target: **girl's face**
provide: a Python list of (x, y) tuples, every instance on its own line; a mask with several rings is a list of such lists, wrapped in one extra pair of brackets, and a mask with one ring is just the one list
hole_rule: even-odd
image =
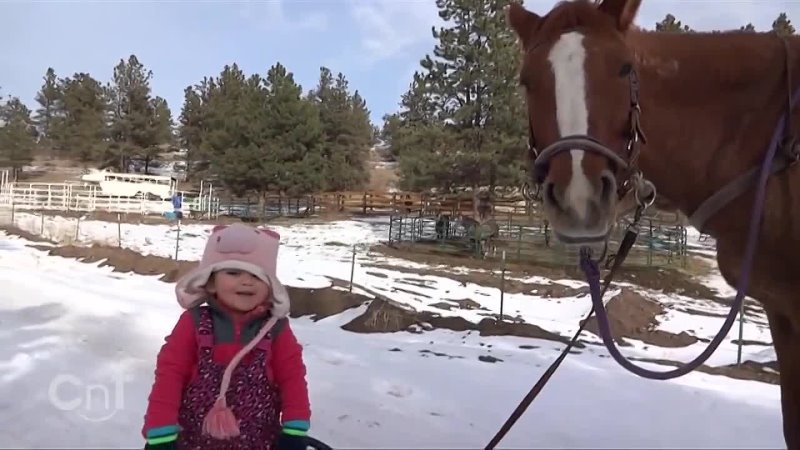
[(244, 313), (248, 312), (261, 305), (265, 305), (270, 294), (270, 286), (257, 277), (248, 272), (237, 270), (223, 270), (214, 273), (209, 284), (209, 291), (217, 296), (215, 297), (226, 306), (238, 312)]

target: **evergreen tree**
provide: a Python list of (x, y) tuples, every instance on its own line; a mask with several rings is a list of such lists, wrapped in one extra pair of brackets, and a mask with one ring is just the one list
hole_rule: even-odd
[(113, 70), (113, 83), (107, 87), (111, 104), (111, 134), (116, 152), (120, 170), (126, 171), (129, 160), (135, 156), (144, 159), (146, 171), (151, 160), (158, 154), (160, 145), (169, 143), (171, 139), (170, 125), (163, 117), (168, 108), (165, 100), (154, 100), (151, 96), (150, 81), (153, 75), (151, 71), (146, 69), (135, 55), (130, 55), (127, 61), (121, 60)]
[(269, 69), (265, 82), (266, 90), (266, 109), (265, 113), (266, 143), (267, 150), (264, 159), (267, 173), (266, 178), (270, 180), (271, 188), (293, 195), (312, 192), (322, 188), (325, 164), (322, 155), (322, 127), (318, 111), (312, 103), (302, 97), (302, 88), (294, 81), (293, 74), (289, 73), (283, 65), (277, 63)]
[(692, 32), (693, 30), (687, 25), (682, 24), (682, 21), (676, 20), (675, 16), (671, 14), (667, 14), (664, 19), (660, 22), (656, 23), (656, 31), (665, 32)]
[(202, 141), (207, 129), (205, 121), (207, 90), (206, 86), (208, 79), (205, 79), (200, 85), (187, 87), (184, 91), (184, 102), (179, 119), (180, 123), (178, 133), (180, 145), (187, 150), (187, 177), (206, 175), (210, 156), (203, 153)]
[(108, 159), (110, 154), (109, 145), (109, 131), (107, 121), (108, 101), (104, 87), (88, 73), (76, 73), (71, 77), (60, 80), (58, 86), (61, 96), (59, 103), (58, 119), (53, 125), (53, 143), (66, 154), (76, 158), (82, 162), (97, 162), (102, 163)]
[(747, 25), (740, 27), (739, 31), (751, 32), (755, 32), (756, 31), (754, 26), (752, 23), (748, 23)]
[[(525, 125), (524, 102), (516, 87), (518, 49), (515, 38), (506, 25), (504, 11), (510, 1), (470, 0), (437, 0), (439, 15), (448, 25), (432, 32), (437, 42), (432, 55), (427, 55), (421, 61), (422, 72), (415, 75), (410, 91), (404, 98), (405, 111), (398, 118), (406, 130), (405, 143), (396, 150), (401, 168), (401, 184), (409, 188), (437, 187), (447, 189), (462, 184), (476, 188), (480, 186), (518, 185), (524, 177), (524, 141)], [(398, 134), (397, 129), (393, 136), (393, 147)]]
[(35, 123), (31, 116), (31, 112), (17, 97), (12, 97), (0, 106), (0, 162), (0, 167), (11, 167), (13, 171), (13, 179), (16, 180), (18, 173), (23, 166), (33, 161), (33, 152), (36, 146), (37, 133)]
[(345, 190), (362, 188), (369, 180), (369, 169), (367, 165), (372, 141), (372, 128), (366, 103), (356, 91), (352, 96), (349, 92), (349, 83), (343, 74), (338, 73), (335, 79), (329, 68), (321, 67), (318, 85), (307, 97), (318, 107), (324, 138), (324, 149), (321, 155), (325, 161), (324, 179), (328, 182), (326, 188), (330, 190)]
[(52, 67), (47, 69), (41, 90), (36, 94), (35, 99), (39, 105), (34, 118), (40, 138), (40, 146), (53, 150), (53, 142), (56, 137), (54, 132), (58, 125), (57, 122), (63, 119), (63, 115), (59, 113), (63, 111), (63, 93), (60, 88), (59, 81), (53, 68)]
[(795, 34), (795, 29), (791, 22), (788, 18), (786, 13), (782, 11), (776, 19), (772, 24), (772, 31), (776, 33), (781, 36), (787, 36)]
[(219, 76), (205, 84), (206, 105), (203, 109), (203, 118), (207, 131), (203, 132), (200, 141), (200, 153), (208, 156), (213, 173), (221, 183), (235, 195), (241, 196), (256, 193), (262, 197), (269, 188), (271, 180), (267, 178), (267, 164), (264, 159), (265, 143), (264, 106), (266, 99), (261, 77), (255, 74), (248, 79), (237, 64), (225, 66)]

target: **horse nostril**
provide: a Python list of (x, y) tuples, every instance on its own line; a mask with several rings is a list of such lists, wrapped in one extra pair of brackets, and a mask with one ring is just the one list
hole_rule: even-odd
[(543, 184), (548, 172), (549, 166), (546, 164), (535, 165), (533, 175), (534, 181), (538, 184)]
[(555, 194), (555, 186), (553, 182), (549, 182), (545, 184), (545, 195), (548, 202), (555, 206), (559, 206), (559, 204)]
[(612, 176), (604, 173), (601, 177), (601, 181), (602, 191), (601, 190), (602, 199), (608, 201), (613, 193), (615, 189), (615, 184), (616, 184), (615, 180)]

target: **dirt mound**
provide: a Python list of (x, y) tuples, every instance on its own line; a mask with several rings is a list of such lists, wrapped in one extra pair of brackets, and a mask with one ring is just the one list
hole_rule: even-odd
[[(498, 321), (492, 318), (485, 318), (477, 325), (481, 336), (513, 336), (542, 339), (560, 342), (566, 344), (568, 343), (570, 339), (561, 335), (547, 331), (535, 325), (521, 322), (516, 322)], [(584, 343), (576, 342), (574, 348), (585, 348)]]
[[(91, 263), (102, 261), (99, 266), (103, 267), (107, 266), (112, 267), (115, 272), (127, 273), (131, 272), (141, 275), (160, 276), (160, 280), (167, 282), (174, 282), (197, 264), (195, 262), (175, 260), (152, 255), (142, 255), (130, 249), (97, 245), (86, 247), (74, 246), (73, 245), (57, 247), (33, 246), (46, 252), (50, 255), (72, 258), (82, 262)], [(369, 298), (330, 287), (321, 289), (304, 289), (289, 286), (287, 288), (292, 298), (291, 317), (297, 317), (309, 315), (315, 320), (334, 315), (361, 304)]]
[[(495, 318), (484, 318), (477, 324), (457, 316), (443, 316), (427, 311), (419, 312), (405, 305), (387, 299), (377, 298), (371, 301), (365, 313), (341, 327), (346, 330), (361, 333), (384, 333), (405, 331), (418, 332), (427, 329), (446, 329), (459, 332), (464, 331), (478, 331), (481, 336), (512, 336), (550, 340), (564, 343), (568, 343), (568, 338), (545, 330), (535, 325), (519, 322), (499, 321)], [(576, 347), (582, 348), (583, 344), (578, 343)]]
[(341, 326), (344, 330), (360, 333), (388, 333), (408, 330), (411, 326), (418, 323), (417, 313), (414, 309), (390, 300), (375, 299), (371, 301), (364, 314)]
[[(613, 338), (621, 346), (631, 346), (624, 338), (640, 340), (645, 343), (662, 347), (682, 347), (690, 345), (698, 341), (697, 338), (684, 332), (676, 334), (654, 329), (658, 325), (657, 316), (665, 313), (664, 309), (657, 303), (644, 297), (640, 294), (624, 287), (619, 294), (611, 298), (606, 305)], [(597, 324), (597, 320), (594, 316), (589, 319), (585, 329), (599, 336), (599, 330)]]
[(291, 300), (291, 317), (311, 316), (311, 319), (315, 321), (338, 314), (346, 310), (357, 307), (370, 299), (365, 296), (336, 289), (330, 287), (318, 289), (309, 289), (287, 286)]
[(43, 250), (47, 250), (50, 255), (72, 258), (88, 263), (102, 262), (98, 265), (112, 267), (115, 272), (127, 273), (131, 272), (141, 275), (155, 276), (160, 274), (160, 280), (167, 282), (174, 282), (181, 276), (190, 270), (196, 263), (185, 261), (177, 261), (153, 255), (142, 255), (130, 249), (97, 245), (86, 247), (69, 245), (50, 248), (39, 248)]
[[(740, 366), (733, 364), (714, 367), (702, 365), (696, 369), (697, 371), (714, 375), (720, 375), (742, 380), (757, 381), (776, 385), (780, 385), (780, 377), (777, 365), (777, 361), (773, 361), (764, 363), (749, 360), (743, 361)], [(648, 362), (678, 368), (679, 364), (673, 361), (660, 359), (644, 358), (635, 358), (629, 358), (634, 361)]]
[(47, 239), (41, 237), (37, 235), (30, 233), (15, 226), (9, 225), (4, 226), (0, 226), (0, 230), (7, 232), (9, 234), (15, 235), (32, 242), (49, 243), (56, 244), (56, 243)]
[(384, 298), (377, 298), (371, 301), (365, 313), (342, 326), (344, 330), (360, 333), (388, 333), (404, 331), (417, 332), (433, 329), (447, 329), (458, 332), (478, 329), (477, 325), (461, 317), (455, 316), (443, 316), (425, 311), (419, 312), (403, 304)]
[(443, 301), (430, 305), (430, 306), (445, 310), (451, 310), (455, 309), (466, 310), (477, 310), (488, 311), (488, 309), (477, 302), (467, 298), (462, 299), (442, 299)]

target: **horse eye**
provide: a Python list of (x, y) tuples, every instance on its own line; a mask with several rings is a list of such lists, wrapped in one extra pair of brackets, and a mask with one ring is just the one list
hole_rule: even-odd
[(631, 73), (632, 69), (632, 65), (630, 63), (626, 63), (622, 65), (618, 76), (623, 77), (627, 76)]

